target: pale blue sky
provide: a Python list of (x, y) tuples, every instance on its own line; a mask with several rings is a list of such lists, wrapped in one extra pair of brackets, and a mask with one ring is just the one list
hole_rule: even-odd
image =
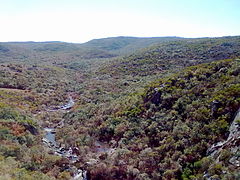
[(240, 35), (240, 0), (0, 0), (0, 21), (1, 25), (0, 32), (0, 41), (55, 41), (78, 42), (85, 42), (92, 39), (98, 38), (118, 36), (135, 36), (142, 37), (165, 36), (198, 37), (210, 37), (234, 35)]

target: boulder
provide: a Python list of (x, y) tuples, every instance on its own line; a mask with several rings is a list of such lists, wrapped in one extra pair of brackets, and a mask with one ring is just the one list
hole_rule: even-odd
[(29, 124), (25, 123), (23, 125), (27, 131), (28, 130), (31, 134), (36, 135), (38, 135), (38, 131), (37, 128), (36, 128), (33, 126)]

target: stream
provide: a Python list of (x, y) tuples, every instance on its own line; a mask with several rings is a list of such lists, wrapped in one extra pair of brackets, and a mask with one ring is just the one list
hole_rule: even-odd
[[(43, 138), (42, 139), (43, 143), (57, 155), (68, 159), (70, 163), (69, 167), (66, 168), (69, 169), (73, 171), (74, 173), (72, 180), (87, 180), (87, 171), (80, 169), (79, 169), (73, 165), (79, 159), (77, 154), (74, 152), (78, 151), (78, 148), (76, 147), (65, 148), (62, 146), (57, 142), (56, 141), (55, 135), (56, 133), (56, 129), (62, 127), (64, 124), (64, 120), (63, 120), (54, 127), (45, 127), (44, 130), (45, 134)], [(71, 109), (74, 105), (74, 101), (72, 97), (70, 96), (69, 95), (69, 100), (67, 104), (60, 106), (51, 111), (67, 110)]]

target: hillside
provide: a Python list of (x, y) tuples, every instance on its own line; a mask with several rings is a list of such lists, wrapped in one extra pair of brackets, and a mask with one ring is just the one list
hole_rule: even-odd
[(106, 38), (92, 41), (82, 44), (78, 44), (59, 42), (22, 42), (0, 43), (0, 179), (53, 179), (68, 180), (74, 177), (81, 179), (105, 180), (120, 179), (124, 180), (169, 179), (239, 179), (239, 123), (237, 111), (240, 107), (240, 36), (230, 37), (188, 39), (175, 37), (155, 38), (142, 38), (126, 37)]
[(41, 63), (45, 62), (58, 63), (73, 61), (77, 61), (86, 59), (105, 58), (110, 58), (125, 54), (133, 53), (135, 51), (153, 44), (175, 40), (180, 38), (169, 37), (149, 38), (122, 37), (121, 37), (114, 38), (106, 38), (93, 40), (85, 43), (79, 44), (60, 42), (55, 41), (49, 42), (14, 42), (0, 43), (0, 62), (4, 62), (8, 61), (13, 62), (24, 62), (29, 61), (29, 63)]
[(111, 38), (95, 39), (81, 45), (87, 48), (93, 48), (97, 49), (106, 50), (116, 54), (121, 55), (132, 53), (140, 49), (145, 48), (151, 45), (153, 45), (159, 43), (174, 41), (179, 40), (184, 38), (176, 37), (159, 37), (147, 38), (127, 37), (113, 37)]
[(103, 58), (108, 58), (117, 56), (113, 54), (103, 50), (90, 48), (88, 49), (82, 48), (81, 44), (76, 44), (60, 42), (44, 42), (40, 43), (34, 42), (11, 42), (7, 43), (0, 43), (0, 61), (3, 62), (9, 61), (10, 62), (19, 62), (38, 63), (58, 63), (67, 62), (71, 61), (84, 59)]
[(109, 67), (106, 67), (106, 71), (110, 70), (117, 75), (122, 74), (126, 75), (127, 74), (137, 75), (144, 76), (157, 73), (161, 71), (189, 66), (201, 63), (208, 62), (215, 60), (219, 60), (229, 58), (239, 57), (240, 55), (239, 51), (240, 47), (240, 36), (234, 37), (212, 38), (190, 39), (183, 39), (176, 41), (165, 42), (155, 45), (149, 47), (131, 55), (121, 58), (109, 65)]
[[(222, 179), (226, 178), (235, 179), (239, 176), (239, 167), (237, 162), (233, 163), (231, 159), (238, 156), (239, 152), (238, 139), (235, 139), (235, 149), (226, 148), (220, 152), (219, 158), (216, 162), (215, 158), (207, 155), (207, 150), (214, 144), (228, 138), (228, 130), (240, 106), (240, 83), (239, 79), (240, 71), (240, 64), (239, 60), (226, 60), (190, 67), (170, 77), (161, 79), (148, 87), (144, 92), (140, 93), (139, 101), (107, 118), (103, 124), (98, 127), (98, 137), (104, 141), (117, 142), (113, 145), (116, 149), (115, 153), (121, 153), (121, 155), (113, 155), (107, 156), (104, 162), (109, 168), (103, 170), (99, 169), (96, 173), (97, 164), (90, 169), (96, 174), (102, 173), (110, 179), (114, 179), (115, 171), (121, 171), (122, 175), (121, 179), (202, 179), (204, 175), (208, 171), (208, 176)], [(121, 163), (121, 166), (114, 164), (115, 162)], [(108, 170), (108, 174), (103, 172)]]

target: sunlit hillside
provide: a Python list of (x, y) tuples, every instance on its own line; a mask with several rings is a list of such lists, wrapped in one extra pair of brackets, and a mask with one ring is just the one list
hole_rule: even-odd
[(74, 178), (78, 180), (112, 180), (185, 179), (227, 179), (236, 180), (240, 178), (239, 139), (240, 77), (240, 36), (235, 36), (214, 38), (187, 38), (169, 37), (147, 38), (122, 37), (97, 39), (81, 44), (58, 42), (18, 42), (0, 43), (0, 179), (7, 180), (24, 179), (52, 179), (69, 180)]

